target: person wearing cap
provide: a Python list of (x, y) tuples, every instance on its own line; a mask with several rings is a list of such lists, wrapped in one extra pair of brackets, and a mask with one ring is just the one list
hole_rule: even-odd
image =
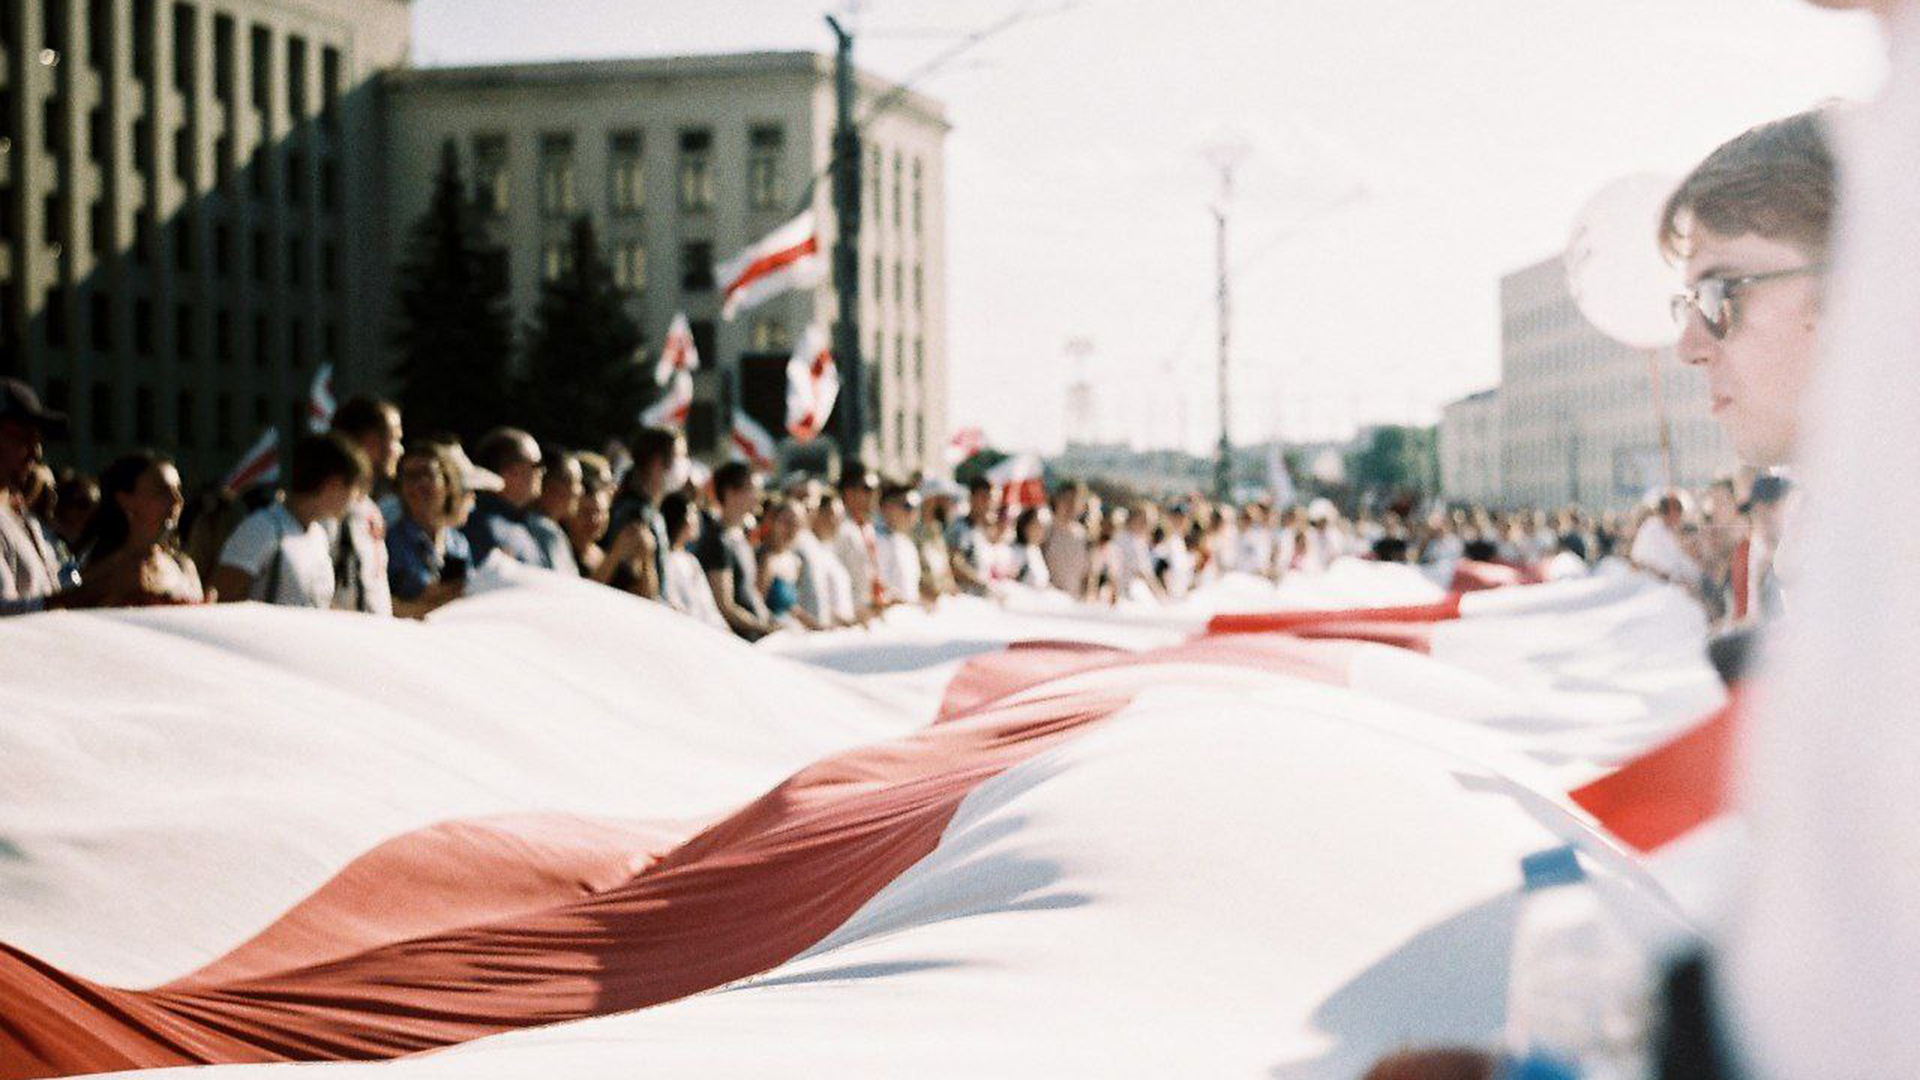
[(334, 608), (383, 615), (395, 614), (387, 566), (386, 519), (375, 498), (392, 489), (404, 435), (400, 411), (392, 401), (368, 395), (358, 395), (344, 402), (332, 418), (331, 429), (359, 448), (372, 470), (369, 490), (359, 495), (340, 519), (326, 522), (337, 582)]
[(498, 491), (481, 493), (464, 528), (476, 565), (483, 565), (496, 552), (530, 567), (546, 567), (546, 555), (526, 522), (530, 509), (541, 493), (543, 476), (541, 450), (536, 440), (523, 430), (503, 426), (488, 433), (477, 446), (473, 457), (479, 465), (499, 475), (503, 483)]
[(359, 448), (336, 433), (304, 436), (293, 445), (286, 498), (258, 510), (241, 522), (222, 548), (213, 586), (222, 602), (253, 600), (280, 605), (326, 609), (334, 605), (337, 583), (325, 521), (339, 519), (367, 485), (371, 470)]
[(169, 602), (168, 595), (157, 580), (152, 551), (131, 546), (90, 568), (77, 585), (61, 587), (62, 562), (59, 554), (24, 508), (27, 484), (41, 458), (44, 438), (65, 436), (68, 417), (43, 405), (37, 393), (22, 380), (0, 377), (0, 615), (14, 615), (56, 609)]
[(418, 619), (464, 594), (472, 554), (465, 536), (454, 524), (463, 514), (469, 494), (463, 481), (461, 466), (447, 445), (418, 441), (401, 454), (397, 468), (402, 516), (384, 536), (387, 574), (395, 615)]
[(869, 467), (856, 462), (844, 469), (840, 478), (839, 491), (845, 514), (834, 544), (834, 552), (846, 568), (852, 587), (859, 618), (863, 622), (892, 602), (878, 568), (878, 539), (873, 516), (878, 477)]
[(920, 497), (915, 489), (904, 484), (890, 483), (883, 487), (880, 499), (880, 525), (876, 534), (877, 569), (889, 599), (894, 603), (916, 603), (921, 597), (919, 550), (913, 539), (914, 527), (920, 512)]

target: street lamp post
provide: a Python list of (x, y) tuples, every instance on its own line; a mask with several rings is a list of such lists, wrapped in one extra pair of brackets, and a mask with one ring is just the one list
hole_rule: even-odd
[(1214, 480), (1215, 496), (1223, 502), (1231, 497), (1233, 448), (1230, 429), (1231, 392), (1230, 387), (1231, 307), (1228, 249), (1228, 213), (1234, 171), (1247, 154), (1246, 144), (1238, 139), (1226, 138), (1209, 147), (1205, 153), (1219, 174), (1219, 195), (1213, 207), (1216, 228), (1217, 326), (1217, 388), (1219, 419), (1219, 436)]
[(836, 433), (843, 462), (860, 459), (868, 398), (860, 347), (858, 274), (861, 219), (861, 141), (855, 121), (855, 71), (852, 60), (853, 36), (831, 14), (825, 18), (836, 38), (835, 88), (836, 96), (836, 124), (833, 136), (832, 191), (837, 231), (832, 264), (839, 316), (834, 327), (834, 354), (844, 374), (845, 391), (838, 402)]

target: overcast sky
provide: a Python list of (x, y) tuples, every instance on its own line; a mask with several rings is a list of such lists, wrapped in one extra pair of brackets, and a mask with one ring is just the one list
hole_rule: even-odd
[[(1559, 251), (1580, 205), (1612, 177), (1653, 169), (1676, 174), (1743, 127), (1833, 98), (1867, 96), (1884, 70), (1875, 30), (1865, 17), (1820, 12), (1796, 0), (1183, 0), (866, 0), (857, 61), (882, 75), (902, 78), (963, 33), (1027, 8), (1035, 14), (921, 84), (949, 107), (949, 345), (954, 425), (981, 424), (996, 445), (1055, 449), (1066, 434), (1067, 341), (1090, 339), (1098, 388), (1096, 435), (1147, 445), (1209, 446), (1216, 436), (1211, 145), (1232, 136), (1248, 146), (1235, 197), (1234, 434), (1238, 440), (1323, 438), (1372, 420), (1431, 422), (1441, 403), (1497, 381), (1499, 275)], [(779, 48), (831, 48), (820, 14), (845, 5), (785, 0), (416, 0), (414, 58), (420, 65)]]

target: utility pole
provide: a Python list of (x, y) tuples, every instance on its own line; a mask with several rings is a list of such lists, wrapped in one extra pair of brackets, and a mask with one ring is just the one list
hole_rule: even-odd
[(846, 387), (837, 405), (836, 436), (843, 463), (861, 459), (868, 391), (860, 350), (859, 299), (860, 234), (863, 154), (854, 116), (856, 89), (852, 35), (830, 14), (825, 18), (837, 41), (835, 70), (836, 124), (832, 142), (832, 190), (837, 230), (832, 261), (838, 311), (833, 347)]
[(1228, 138), (1208, 148), (1207, 155), (1219, 174), (1219, 196), (1213, 208), (1216, 228), (1217, 321), (1219, 437), (1215, 467), (1215, 497), (1223, 501), (1231, 497), (1233, 447), (1229, 425), (1231, 401), (1230, 380), (1231, 312), (1230, 297), (1230, 274), (1228, 258), (1228, 208), (1231, 197), (1233, 172), (1247, 152), (1245, 143)]

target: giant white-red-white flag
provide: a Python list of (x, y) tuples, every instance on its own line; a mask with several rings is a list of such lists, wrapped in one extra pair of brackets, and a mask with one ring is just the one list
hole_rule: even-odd
[(789, 433), (797, 440), (805, 442), (819, 436), (832, 412), (840, 387), (836, 364), (829, 347), (825, 330), (818, 324), (808, 327), (787, 366), (787, 425)]
[(721, 315), (729, 321), (737, 314), (791, 289), (811, 287), (822, 279), (825, 268), (814, 213), (807, 211), (776, 229), (722, 264), (716, 273), (723, 299)]
[(277, 428), (267, 427), (221, 482), (221, 487), (230, 492), (238, 493), (258, 484), (276, 481), (279, 475), (279, 433)]
[(642, 425), (652, 427), (679, 428), (684, 427), (694, 399), (694, 393), (691, 373), (682, 369), (674, 375), (663, 396), (644, 409), (638, 418)]
[(654, 372), (656, 385), (665, 386), (676, 372), (690, 372), (699, 368), (700, 359), (696, 344), (691, 333), (690, 324), (685, 312), (677, 312), (670, 324)]
[(311, 384), (307, 406), (308, 426), (310, 431), (317, 433), (326, 431), (329, 427), (337, 406), (332, 387), (332, 364), (323, 364), (316, 372)]
[(742, 460), (762, 471), (770, 471), (774, 468), (777, 445), (771, 434), (742, 409), (736, 408), (733, 415), (730, 439), (732, 456), (738, 460)]

